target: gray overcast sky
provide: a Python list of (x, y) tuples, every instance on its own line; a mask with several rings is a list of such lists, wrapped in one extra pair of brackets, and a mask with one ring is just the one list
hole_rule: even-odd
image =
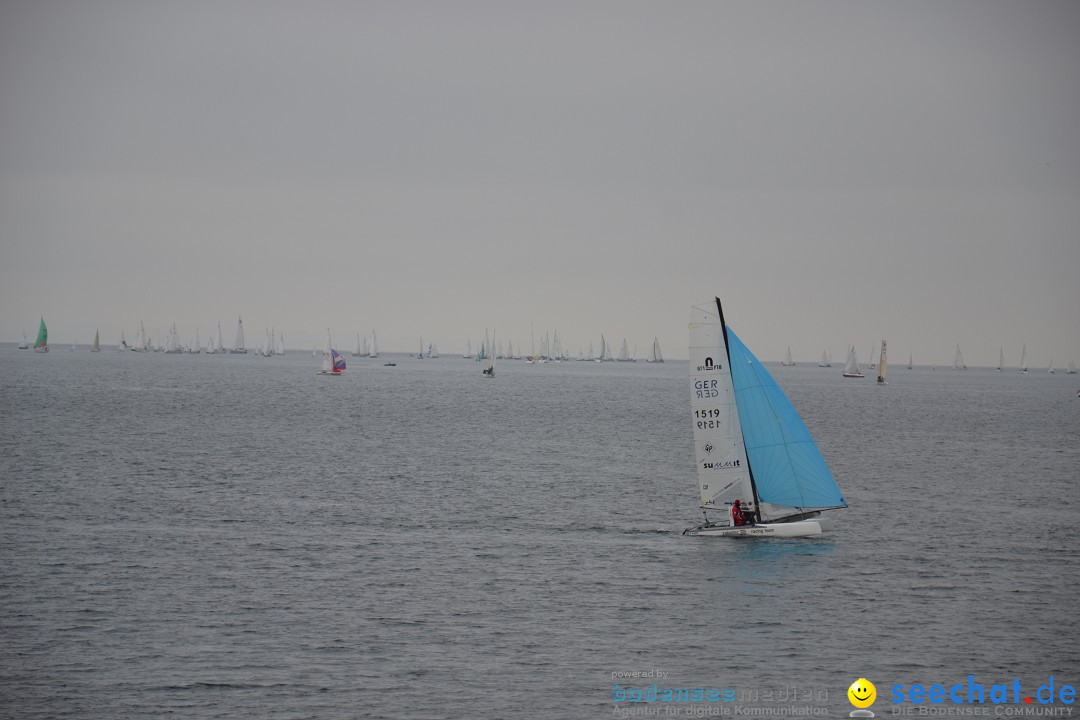
[(762, 359), (779, 359), (789, 344), (798, 360), (815, 361), (826, 347), (840, 360), (851, 342), (864, 361), (876, 339), (889, 338), (892, 362), (949, 363), (958, 341), (969, 364), (996, 364), (999, 346), (1012, 366), (1027, 342), (1031, 367), (1080, 359), (1080, 2), (1065, 1), (745, 2), (364, 2), (1, 0), (0, 13), (0, 340), (15, 341), (44, 315), (54, 342), (89, 342), (96, 327), (110, 345), (144, 321), (152, 332), (176, 323), (186, 341), (198, 326), (204, 340), (221, 318), (228, 344), (241, 313), (252, 345), (273, 324), (295, 350), (311, 347), (332, 327), (337, 345), (352, 348), (356, 331), (378, 330), (383, 349), (413, 350), (421, 334), (450, 355), (490, 327), (527, 348), (529, 332), (558, 329), (573, 353), (601, 336), (645, 350), (655, 334), (669, 357), (686, 357), (688, 307), (718, 293), (733, 327)]

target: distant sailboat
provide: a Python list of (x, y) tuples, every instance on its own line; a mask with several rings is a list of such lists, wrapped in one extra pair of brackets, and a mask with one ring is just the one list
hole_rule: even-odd
[(37, 338), (34, 345), (34, 352), (48, 352), (48, 334), (46, 325), (42, 317), (40, 320), (39, 330)]
[(1066, 370), (1066, 374), (1077, 374), (1078, 372), (1076, 364), (1074, 361), (1070, 361)]
[(242, 317), (238, 316), (238, 320), (235, 343), (233, 348), (229, 352), (233, 354), (247, 354), (247, 350), (245, 346), (244, 331), (242, 321)]
[(357, 332), (356, 337), (357, 341), (355, 350), (351, 355), (358, 358), (367, 354), (362, 348), (361, 336)]
[(868, 364), (869, 369), (875, 369), (876, 365), (874, 359), (875, 355), (877, 355), (877, 344), (876, 342), (873, 348), (869, 357)]
[(472, 359), (473, 355), (471, 344), (471, 339), (467, 339), (467, 348), (464, 355), (462, 357), (466, 359)]
[(647, 359), (647, 362), (658, 363), (662, 363), (664, 362), (658, 342), (657, 338), (654, 335), (654, 342), (652, 348), (652, 357)]
[(606, 362), (614, 360), (610, 346), (607, 345), (604, 335), (602, 333), (601, 340), (601, 351), (599, 361), (603, 361)]
[(912, 356), (913, 355), (909, 354), (909, 361), (907, 365), (907, 369), (909, 370), (913, 369), (912, 358)]
[(1026, 344), (1023, 344), (1019, 370), (1023, 374), (1028, 374), (1028, 368), (1026, 362)]
[(94, 340), (91, 348), (91, 352), (100, 352), (101, 348), (100, 347), (100, 339), (98, 330), (96, 330)]
[[(483, 377), (492, 378), (495, 376), (495, 368), (497, 356), (494, 350), (489, 350), (486, 359), (486, 366), (482, 371)], [(488, 348), (492, 348), (492, 344), (495, 336), (495, 330), (492, 333), (492, 340), (488, 342), (485, 331), (485, 346)]]
[(23, 330), (22, 335), (22, 340), (19, 344), (17, 349), (29, 349), (29, 344), (26, 335), (25, 330)]
[[(819, 519), (820, 511), (848, 507), (806, 425), (769, 372), (726, 324), (719, 299), (693, 308), (690, 325), (689, 366), (692, 383), (691, 408), (700, 503), (705, 523), (683, 531), (685, 535), (744, 537), (794, 537), (819, 535), (828, 528), (826, 521)], [(714, 510), (722, 514), (718, 521), (709, 521), (708, 512)], [(743, 509), (737, 515), (734, 509), (737, 502)]]
[(223, 337), (222, 333), (220, 319), (218, 325), (217, 339), (216, 350), (217, 353), (224, 353), (225, 349), (223, 345)]
[(176, 326), (174, 321), (168, 333), (165, 348), (165, 352), (168, 354), (177, 354), (183, 352), (183, 348), (181, 347)]
[(332, 375), (341, 375), (343, 370), (346, 369), (346, 362), (344, 356), (340, 355), (337, 350), (333, 350), (329, 328), (328, 331), (327, 340), (323, 355), (323, 363), (319, 374)]
[(121, 333), (121, 338), (117, 349), (122, 352), (123, 350), (128, 349), (128, 346), (123, 329)]
[(999, 348), (999, 361), (995, 371), (999, 372), (1003, 372), (1004, 368), (1004, 361), (1003, 348)]
[(841, 375), (846, 378), (864, 378), (865, 376), (860, 370), (857, 360), (854, 346), (852, 345), (849, 350), (847, 362)]
[(965, 363), (958, 342), (956, 348), (956, 353), (955, 353), (953, 369), (962, 369), (966, 371), (967, 367)]
[(1054, 368), (1053, 365), (1053, 361), (1051, 357), (1050, 363), (1048, 369), (1048, 374), (1052, 375), (1055, 374)]
[(878, 369), (877, 384), (882, 385), (887, 384), (887, 350), (886, 352), (887, 341), (883, 339), (881, 342), (880, 356), (879, 358)]
[(792, 358), (790, 347), (788, 345), (785, 357), (781, 364), (786, 367), (791, 367), (795, 365), (795, 363)]
[(823, 350), (822, 357), (818, 365), (820, 367), (831, 367), (832, 365), (830, 360), (825, 350)]
[(378, 358), (379, 354), (376, 336), (374, 329), (373, 330), (370, 338), (369, 349), (369, 353), (368, 357), (373, 358)]
[(625, 337), (620, 348), (619, 355), (616, 360), (620, 362), (629, 362), (633, 360), (630, 357), (627, 342)]
[(140, 327), (134, 342), (129, 348), (131, 350), (135, 352), (145, 352), (147, 342), (144, 324), (141, 320), (140, 322)]

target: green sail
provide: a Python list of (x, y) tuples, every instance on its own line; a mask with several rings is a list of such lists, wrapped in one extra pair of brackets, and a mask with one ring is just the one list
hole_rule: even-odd
[(43, 317), (40, 322), (38, 335), (34, 347), (35, 350), (47, 350), (47, 329)]

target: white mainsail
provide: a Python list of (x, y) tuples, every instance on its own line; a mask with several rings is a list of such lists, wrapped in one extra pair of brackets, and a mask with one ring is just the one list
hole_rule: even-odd
[(242, 317), (238, 316), (238, 320), (235, 343), (233, 349), (229, 352), (237, 354), (246, 354), (247, 352), (245, 345)]
[(955, 353), (953, 369), (962, 369), (966, 370), (967, 368), (965, 363), (958, 342), (956, 348), (956, 353)]
[(1026, 364), (1026, 344), (1024, 344), (1022, 350), (1020, 362), (1020, 372), (1025, 374), (1028, 372), (1028, 368)]
[(371, 336), (370, 335), (369, 352), (368, 357), (373, 358), (378, 358), (379, 354), (375, 330), (373, 329)]
[(100, 352), (100, 342), (99, 331), (96, 329), (93, 344), (91, 350), (93, 352)]
[(825, 350), (824, 349), (821, 360), (819, 363), (819, 367), (831, 367), (831, 363), (829, 359)]
[(689, 362), (692, 391), (691, 411), (694, 430), (695, 457), (700, 491), (700, 507), (705, 511), (715, 509), (725, 513), (736, 498), (753, 507), (754, 497), (727, 355), (727, 348), (721, 321), (712, 304), (692, 307), (690, 326)]
[(328, 328), (327, 335), (327, 339), (323, 354), (323, 360), (321, 369), (321, 373), (326, 374), (332, 374), (334, 370), (334, 366), (331, 352), (332, 346), (330, 330)]
[(617, 361), (623, 362), (630, 361), (630, 357), (628, 347), (625, 337), (621, 345)]

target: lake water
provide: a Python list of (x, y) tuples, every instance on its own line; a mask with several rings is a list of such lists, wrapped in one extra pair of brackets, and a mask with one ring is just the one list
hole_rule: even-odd
[[(1059, 686), (1080, 682), (1078, 478), (1080, 474), (1080, 379), (1063, 374), (892, 368), (888, 387), (840, 378), (840, 368), (769, 366), (816, 438), (850, 506), (831, 513), (837, 530), (820, 538), (770, 541), (683, 537), (681, 530), (698, 522), (686, 363), (500, 363), (494, 381), (462, 357), (351, 359), (343, 377), (319, 376), (320, 360), (299, 352), (282, 357), (175, 355), (55, 350), (43, 356), (0, 345), (0, 716), (15, 718), (584, 718), (616, 716), (612, 685), (733, 688), (743, 705), (781, 707), (808, 697), (830, 717), (848, 715), (847, 687), (860, 676), (877, 684), (879, 717), (894, 684), (1010, 683), (1017, 677), (1028, 695), (1054, 675)], [(723, 708), (724, 703), (681, 703), (682, 716)], [(631, 671), (666, 673), (663, 678), (614, 676)]]

